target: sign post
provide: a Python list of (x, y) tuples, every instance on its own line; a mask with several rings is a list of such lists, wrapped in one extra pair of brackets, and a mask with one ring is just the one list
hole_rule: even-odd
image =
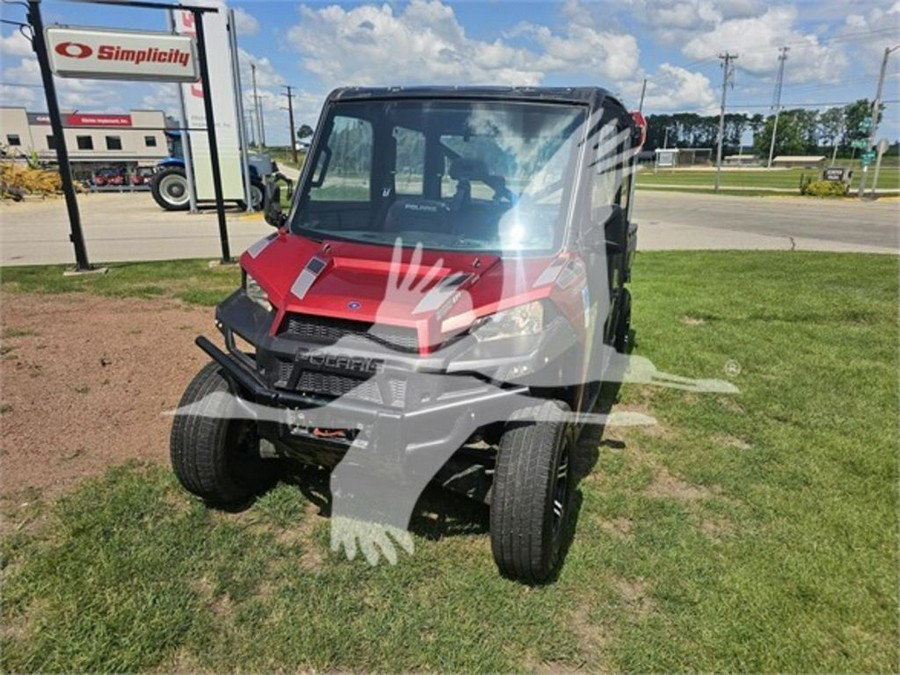
[[(204, 12), (218, 13), (217, 7), (181, 5), (145, 0), (79, 0), (84, 2), (141, 8), (188, 11), (196, 28), (196, 43), (193, 36), (132, 31), (113, 31), (83, 28), (55, 27), (44, 31), (39, 9), (39, 0), (28, 0), (30, 21), (35, 33), (34, 43), (48, 100), (48, 107), (54, 134), (59, 140), (60, 171), (66, 196), (76, 253), (76, 270), (91, 270), (86, 254), (59, 110), (53, 83), (53, 71), (63, 77), (87, 77), (103, 79), (146, 80), (181, 82), (196, 82), (199, 77), (204, 104), (222, 256), (222, 263), (231, 263), (220, 170), (203, 21)], [(48, 41), (53, 44), (52, 61), (47, 45)]]
[(28, 20), (34, 30), (32, 45), (37, 57), (48, 107), (48, 113), (53, 134), (56, 139), (56, 148), (62, 187), (64, 193), (70, 225), (70, 240), (74, 247), (76, 263), (74, 268), (76, 272), (88, 272), (94, 269), (89, 261), (84, 239), (68, 154), (53, 76), (51, 71), (40, 8), (40, 0), (28, 0)]

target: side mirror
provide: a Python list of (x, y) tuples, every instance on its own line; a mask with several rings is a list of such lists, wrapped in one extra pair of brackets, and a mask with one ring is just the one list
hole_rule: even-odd
[(270, 180), (265, 183), (264, 206), (264, 217), (267, 223), (274, 227), (279, 228), (283, 226), (286, 221), (286, 217), (282, 210), (280, 199), (280, 188), (274, 181)]

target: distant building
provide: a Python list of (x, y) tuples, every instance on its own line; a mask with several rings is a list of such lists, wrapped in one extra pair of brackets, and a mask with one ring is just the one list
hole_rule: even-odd
[(823, 169), (826, 161), (826, 156), (805, 156), (800, 155), (796, 156), (776, 156), (771, 165), (782, 168), (796, 168)]
[(741, 154), (727, 156), (723, 160), (723, 164), (727, 166), (755, 166), (759, 165), (759, 160), (755, 155)]
[[(64, 131), (73, 171), (77, 176), (86, 176), (102, 168), (120, 168), (130, 172), (139, 167), (152, 167), (169, 153), (165, 134), (166, 118), (162, 111), (134, 110), (127, 113), (115, 114), (63, 113)], [(56, 139), (52, 132), (48, 114), (29, 112), (20, 107), (0, 107), (0, 147), (6, 157), (16, 158), (31, 155), (34, 151), (43, 161), (56, 162)]]

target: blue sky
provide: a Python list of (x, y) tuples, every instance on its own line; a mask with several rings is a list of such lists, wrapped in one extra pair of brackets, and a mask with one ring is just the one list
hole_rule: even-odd
[[(249, 90), (249, 63), (256, 63), (269, 143), (286, 143), (288, 134), (282, 83), (297, 87), (297, 122), (315, 123), (324, 95), (336, 86), (403, 84), (517, 84), (540, 85), (599, 84), (617, 93), (631, 107), (636, 109), (643, 79), (648, 79), (645, 113), (689, 111), (705, 114), (718, 110), (722, 72), (716, 54), (723, 50), (739, 53), (734, 90), (729, 92), (729, 110), (766, 113), (771, 102), (779, 46), (789, 45), (783, 100), (787, 104), (836, 104), (874, 95), (883, 48), (900, 44), (900, 3), (896, 0), (826, 0), (770, 3), (759, 0), (648, 0), (532, 2), (419, 0), (378, 3), (278, 2), (253, 0), (229, 4), (236, 9), (245, 89)], [(77, 80), (57, 80), (63, 105), (84, 112), (112, 112), (147, 107), (176, 111), (175, 85)], [(36, 65), (27, 42), (7, 25), (0, 32), (0, 94), (5, 105), (24, 105), (33, 111), (45, 108)], [(162, 12), (43, 0), (45, 22), (161, 30), (166, 27)], [(889, 109), (882, 135), (898, 137), (898, 61), (892, 61), (885, 91)], [(2, 5), (3, 19), (22, 19), (24, 9), (15, 5)]]

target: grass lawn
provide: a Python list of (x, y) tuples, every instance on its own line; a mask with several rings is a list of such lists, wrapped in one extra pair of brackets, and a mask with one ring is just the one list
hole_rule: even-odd
[[(799, 195), (799, 184), (801, 175), (819, 177), (820, 171), (807, 169), (735, 170), (722, 170), (720, 185), (722, 189), (733, 188), (758, 188), (764, 195), (766, 190), (787, 189), (794, 191)], [(637, 187), (674, 186), (696, 190), (702, 188), (713, 189), (715, 178), (715, 170), (662, 169), (654, 172), (652, 167), (643, 167), (638, 174)], [(900, 186), (900, 168), (886, 160), (882, 166), (879, 181), (879, 188), (897, 190)], [(861, 172), (858, 162), (840, 161), (835, 164), (840, 167), (853, 166), (854, 176), (851, 185), (851, 193), (858, 189)], [(874, 167), (870, 167), (867, 184), (870, 188), (874, 174)], [(741, 190), (734, 193), (748, 195), (747, 190)]]
[[(669, 373), (731, 379), (742, 391), (737, 396), (699, 395), (627, 384), (620, 392), (621, 405), (653, 413), (658, 427), (587, 433), (579, 448), (590, 474), (580, 483), (576, 534), (560, 579), (548, 587), (528, 588), (498, 577), (491, 559), (484, 510), (448, 497), (430, 494), (414, 524), (416, 554), (394, 567), (341, 560), (328, 552), (329, 523), (310, 500), (321, 481), (307, 475), (284, 482), (244, 511), (232, 514), (208, 509), (179, 490), (167, 467), (119, 466), (51, 505), (38, 499), (12, 513), (2, 547), (2, 668), (7, 671), (383, 670), (497, 671), (551, 669), (654, 671), (898, 671), (898, 594), (898, 261), (897, 257), (789, 252), (641, 252), (633, 275), (636, 351)], [(207, 301), (237, 279), (234, 272), (209, 271), (199, 261), (115, 267), (106, 278), (62, 279), (56, 270), (3, 269), (4, 292), (86, 290), (119, 295), (170, 295)]]

